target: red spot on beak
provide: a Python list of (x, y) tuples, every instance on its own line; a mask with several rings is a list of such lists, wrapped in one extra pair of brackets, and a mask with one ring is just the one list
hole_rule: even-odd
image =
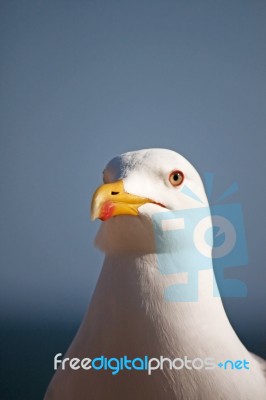
[(113, 213), (115, 208), (114, 204), (110, 201), (106, 201), (103, 205), (101, 209), (100, 217), (99, 218), (103, 221), (105, 221), (113, 216)]

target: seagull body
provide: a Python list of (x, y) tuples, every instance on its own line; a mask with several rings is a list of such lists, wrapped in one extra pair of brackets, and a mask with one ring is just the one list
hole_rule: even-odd
[[(158, 149), (148, 149), (124, 154), (110, 161), (104, 171), (104, 184), (95, 192), (92, 202), (92, 219), (99, 218), (104, 221), (96, 237), (96, 245), (106, 254), (103, 267), (87, 313), (65, 357), (72, 358), (116, 357), (141, 358), (145, 356), (153, 357), (201, 359), (213, 358), (217, 364), (220, 360), (248, 360), (250, 369), (191, 369), (183, 368), (178, 370), (166, 368), (154, 370), (150, 376), (146, 371), (124, 370), (113, 376), (109, 370), (58, 369), (47, 390), (45, 400), (121, 400), (150, 400), (232, 400), (266, 400), (266, 380), (263, 370), (265, 363), (251, 354), (240, 341), (229, 322), (220, 297), (213, 297), (213, 286), (215, 282), (210, 253), (210, 268), (199, 271), (198, 281), (199, 291), (197, 301), (166, 301), (164, 294), (167, 287), (188, 281), (187, 273), (180, 269), (164, 275), (158, 266), (158, 250), (154, 230), (154, 214), (180, 210), (190, 210), (200, 207), (194, 198), (186, 196), (182, 189), (185, 185), (202, 200), (202, 207), (209, 209), (208, 202), (202, 182), (196, 170), (184, 157), (170, 150)], [(185, 232), (181, 244), (163, 237), (160, 249), (167, 249), (168, 261), (175, 263), (176, 258), (190, 253), (191, 239)], [(196, 241), (201, 245), (201, 237), (196, 237)]]

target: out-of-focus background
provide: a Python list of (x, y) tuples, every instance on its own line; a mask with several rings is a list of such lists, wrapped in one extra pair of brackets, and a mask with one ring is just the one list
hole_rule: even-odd
[(231, 269), (230, 276), (247, 282), (248, 297), (225, 300), (227, 312), (239, 336), (251, 350), (266, 357), (265, 224), (265, 131), (266, 3), (257, 1), (169, 0), (77, 0), (1, 1), (0, 34), (1, 73), (0, 110), (1, 129), (0, 160), (1, 198), (1, 308), (2, 400), (12, 399), (29, 400), (41, 399), (53, 372), (53, 356), (59, 352), (64, 353), (76, 332), (88, 304), (99, 273), (103, 256), (93, 247), (93, 239), (99, 224), (90, 222), (89, 207), (92, 192), (101, 183), (103, 167), (112, 157), (126, 151), (150, 147), (165, 147), (178, 151), (188, 158), (202, 174), (208, 171), (215, 173), (214, 202), (234, 180), (239, 184), (239, 191), (226, 201), (241, 202), (244, 213), (249, 255), (249, 266)]

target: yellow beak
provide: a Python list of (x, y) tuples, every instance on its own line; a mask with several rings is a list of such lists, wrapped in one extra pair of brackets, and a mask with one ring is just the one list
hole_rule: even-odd
[(139, 215), (138, 208), (144, 204), (148, 203), (154, 203), (150, 199), (130, 194), (125, 192), (123, 183), (122, 179), (113, 183), (104, 184), (97, 189), (94, 194), (92, 199), (91, 206), (91, 219), (94, 220), (98, 218), (104, 221), (114, 216), (121, 215), (135, 215), (133, 216)]

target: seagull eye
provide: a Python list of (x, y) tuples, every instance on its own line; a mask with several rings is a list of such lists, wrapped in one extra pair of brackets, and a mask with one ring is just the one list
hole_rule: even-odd
[(175, 187), (181, 185), (184, 179), (184, 174), (180, 171), (178, 170), (176, 170), (172, 172), (171, 173), (169, 176), (169, 180), (171, 184), (171, 185)]

